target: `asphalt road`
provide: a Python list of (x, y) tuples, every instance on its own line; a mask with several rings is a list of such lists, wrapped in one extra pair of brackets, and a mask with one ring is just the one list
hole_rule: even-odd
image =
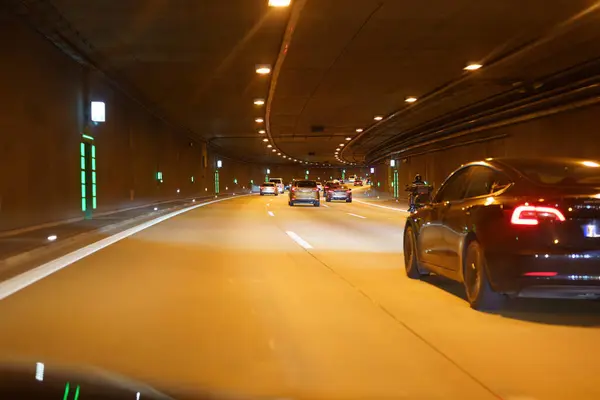
[(287, 196), (269, 197), (245, 196), (193, 210), (149, 228), (89, 256), (0, 301), (0, 358), (18, 355), (40, 361), (98, 366), (155, 384), (193, 386), (257, 396), (261, 395), (324, 399), (517, 399), (600, 399), (600, 387), (597, 383), (600, 333), (600, 303), (553, 301), (517, 301), (498, 314), (479, 313), (468, 308), (459, 286), (434, 277), (425, 282), (405, 278), (401, 249), (404, 213), (357, 203), (321, 203), (327, 207), (287, 206)]

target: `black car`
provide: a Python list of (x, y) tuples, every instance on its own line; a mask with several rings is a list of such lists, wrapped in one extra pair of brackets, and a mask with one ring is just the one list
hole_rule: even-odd
[(491, 309), (499, 307), (506, 295), (518, 297), (562, 297), (587, 299), (600, 297), (600, 162), (569, 159), (536, 159), (498, 158), (464, 165), (451, 174), (437, 192), (431, 203), (417, 210), (408, 217), (404, 233), (404, 250), (406, 274), (415, 279), (430, 272), (464, 283), (469, 304), (476, 309)]

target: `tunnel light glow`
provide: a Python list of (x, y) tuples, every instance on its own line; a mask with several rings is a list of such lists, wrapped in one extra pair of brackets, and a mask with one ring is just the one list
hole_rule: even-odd
[(222, 168), (222, 162), (221, 160), (217, 160), (217, 168)]
[(591, 167), (595, 168), (600, 167), (600, 164), (597, 163), (592, 161), (583, 161), (582, 163), (584, 166)]
[(286, 159), (288, 157), (285, 155), (283, 155), (283, 158)]
[(51, 235), (47, 237), (48, 242), (49, 241), (53, 241), (57, 240), (57, 235)]
[(336, 151), (340, 151), (340, 148), (336, 148)]
[(350, 137), (346, 137), (345, 140), (348, 141), (352, 140), (352, 138)]
[(375, 168), (371, 167), (370, 169), (370, 173), (372, 173), (372, 175), (375, 171)]
[(256, 117), (255, 122), (259, 123), (263, 123), (264, 121), (264, 119), (262, 118), (257, 118)]
[(45, 367), (43, 363), (37, 361), (36, 366), (35, 379), (39, 381), (43, 381), (44, 377), (44, 369)]
[(266, 138), (265, 138), (261, 141), (266, 142), (270, 141)]
[(261, 106), (265, 104), (265, 103), (264, 99), (258, 98), (256, 99), (255, 99), (253, 103), (255, 104), (253, 105), (256, 105)]
[(342, 143), (338, 145), (341, 147), (344, 147), (345, 145), (346, 144)]
[(264, 130), (259, 130), (258, 133), (260, 134), (264, 134), (267, 132)]
[(94, 122), (105, 122), (105, 104), (104, 102), (96, 101), (92, 101), (91, 104), (91, 120)]
[(276, 152), (277, 150), (276, 149), (272, 149), (272, 152)]
[(413, 103), (417, 101), (417, 98), (412, 96), (410, 96), (405, 99), (405, 102), (409, 103)]
[(179, 193), (180, 193), (180, 189), (177, 189), (176, 192)]
[(158, 207), (154, 207), (154, 211), (157, 211), (158, 209)]
[(277, 155), (281, 156), (281, 153), (279, 152), (278, 151)]
[(381, 121), (383, 118), (383, 116), (375, 116), (374, 119), (376, 121)]
[(270, 65), (257, 65), (256, 68), (256, 73), (261, 75), (265, 75), (270, 73), (271, 72), (271, 68)]
[(272, 146), (273, 145), (269, 144), (268, 143), (267, 148), (272, 148)]
[(468, 65), (463, 69), (469, 71), (474, 71), (479, 69), (483, 66), (482, 65), (477, 63), (473, 63)]
[(269, 0), (269, 1), (268, 5), (271, 7), (287, 7), (291, 4), (291, 0)]
[(357, 131), (355, 132), (361, 133), (359, 132), (363, 132), (363, 129), (359, 128), (355, 130)]

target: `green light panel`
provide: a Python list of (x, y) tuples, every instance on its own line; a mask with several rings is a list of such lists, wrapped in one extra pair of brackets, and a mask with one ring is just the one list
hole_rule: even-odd
[(91, 148), (91, 157), (94, 158), (96, 157), (95, 145), (92, 145)]
[(82, 143), (80, 145), (80, 153), (81, 157), (85, 157), (85, 145), (86, 144)]
[(96, 162), (95, 158), (92, 158), (91, 162), (92, 161), (91, 165), (92, 163), (92, 170), (95, 171), (96, 169)]
[(80, 168), (83, 170), (85, 170), (86, 166), (85, 157), (81, 157), (80, 162)]
[(93, 140), (95, 139), (91, 136), (84, 134), (82, 134), (82, 136), (84, 139)]
[(86, 197), (86, 186), (87, 185), (83, 184), (81, 186), (81, 197), (84, 198)]
[(86, 175), (85, 171), (82, 170), (81, 173), (81, 183), (84, 184), (86, 183)]
[(92, 201), (93, 209), (96, 209), (97, 207), (97, 201), (96, 197), (93, 197)]
[(92, 172), (92, 183), (95, 184), (96, 184), (96, 172)]
[(92, 186), (92, 196), (96, 197), (96, 186), (94, 183)]
[(194, 183), (194, 176), (191, 176), (191, 182)]
[(83, 198), (80, 200), (82, 201), (81, 206), (83, 212), (84, 210), (84, 213), (87, 209), (86, 200), (87, 199)]
[(68, 398), (70, 387), (69, 381), (68, 383), (67, 381), (65, 388), (63, 399), (63, 400), (67, 400)]

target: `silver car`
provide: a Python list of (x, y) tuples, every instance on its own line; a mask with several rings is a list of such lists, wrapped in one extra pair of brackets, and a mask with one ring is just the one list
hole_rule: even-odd
[(278, 188), (276, 184), (272, 182), (266, 182), (261, 184), (260, 189), (260, 195), (262, 196), (266, 194), (270, 194), (273, 195), (278, 196), (279, 192)]

